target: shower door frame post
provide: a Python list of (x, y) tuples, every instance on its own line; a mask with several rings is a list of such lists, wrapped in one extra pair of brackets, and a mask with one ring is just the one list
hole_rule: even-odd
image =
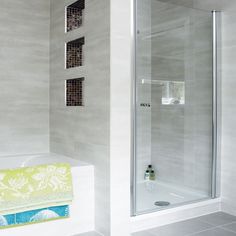
[(218, 86), (220, 83), (218, 70), (219, 72), (218, 64), (219, 66), (219, 54), (218, 50), (219, 34), (219, 20), (220, 12), (213, 9), (212, 14), (212, 40), (213, 38), (212, 47), (212, 79), (213, 83), (212, 112), (212, 120), (213, 118), (212, 125), (212, 178), (211, 176), (212, 184), (211, 195), (212, 199), (217, 198), (218, 186), (217, 180), (218, 174), (218, 162), (219, 158), (218, 154), (219, 150), (219, 144), (218, 139), (220, 134), (218, 124), (218, 113), (219, 115), (218, 106), (219, 95), (218, 93), (219, 91)]
[(133, 26), (131, 34), (132, 36), (132, 43), (131, 47), (132, 53), (132, 57), (131, 61), (132, 65), (131, 64), (132, 72), (132, 80), (131, 78), (132, 83), (131, 88), (132, 86), (132, 101), (131, 124), (131, 134), (132, 132), (131, 139), (131, 149), (132, 147), (131, 153), (132, 157), (131, 158), (131, 216), (136, 216), (136, 162), (137, 164), (136, 155), (136, 97), (137, 99), (136, 92), (136, 41), (137, 21), (136, 23), (137, 15), (137, 0), (132, 0), (133, 6), (131, 14)]

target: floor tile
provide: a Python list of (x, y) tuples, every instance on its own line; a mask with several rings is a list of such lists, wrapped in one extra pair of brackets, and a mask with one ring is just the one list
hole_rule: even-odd
[(224, 229), (236, 232), (236, 222), (234, 223), (233, 223), (222, 226), (223, 229), (224, 227)]
[(215, 228), (213, 229), (204, 231), (199, 233), (193, 234), (190, 235), (192, 236), (236, 236), (236, 233), (232, 232), (219, 228)]
[(140, 231), (142, 232), (133, 233), (132, 236), (152, 236), (154, 235), (148, 232), (150, 231)]
[(192, 220), (189, 220), (172, 224), (156, 228), (149, 230), (150, 233), (156, 236), (184, 236), (205, 230), (213, 228), (211, 227), (213, 226), (205, 222), (194, 219), (190, 219)]
[(86, 233), (75, 235), (72, 236), (101, 236), (101, 235), (95, 232), (88, 232)]
[(202, 221), (206, 222), (214, 226), (220, 226), (231, 223), (235, 221), (236, 223), (236, 216), (233, 216), (222, 212), (219, 212), (215, 213), (197, 218), (198, 219)]

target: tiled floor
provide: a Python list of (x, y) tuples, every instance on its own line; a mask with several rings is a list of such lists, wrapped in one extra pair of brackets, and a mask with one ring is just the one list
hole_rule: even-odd
[(168, 225), (156, 228), (151, 229), (147, 231), (138, 232), (131, 235), (133, 236), (191, 236), (236, 236), (236, 217), (220, 212), (218, 213), (216, 213), (189, 220)]
[[(134, 233), (133, 232), (132, 236), (236, 236), (236, 217), (222, 212), (216, 213), (200, 217), (172, 224), (155, 228), (145, 231)], [(76, 236), (101, 236), (94, 232), (90, 232), (78, 235)]]

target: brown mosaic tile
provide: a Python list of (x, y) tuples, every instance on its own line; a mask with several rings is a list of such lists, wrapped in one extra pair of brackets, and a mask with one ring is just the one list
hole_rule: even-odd
[(84, 38), (81, 38), (76, 40), (68, 42), (66, 48), (66, 68), (70, 68), (82, 66), (83, 64), (83, 52)]
[(82, 26), (83, 22), (83, 14), (85, 6), (85, 0), (79, 0), (72, 4), (67, 7), (66, 12), (66, 18), (67, 22), (66, 27), (67, 32), (71, 31), (78, 28)]
[(78, 78), (76, 79), (72, 79), (66, 80), (66, 106), (83, 106), (83, 84), (84, 78)]

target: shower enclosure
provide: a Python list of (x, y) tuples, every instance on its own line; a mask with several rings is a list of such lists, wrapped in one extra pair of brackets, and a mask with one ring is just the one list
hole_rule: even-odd
[(217, 16), (216, 12), (198, 10), (190, 7), (174, 4), (164, 0), (136, 0), (135, 6), (136, 10), (135, 23), (135, 70), (134, 99), (135, 106), (134, 125), (134, 139), (133, 204), (133, 215), (141, 214), (195, 202), (216, 197), (216, 167), (217, 97), (216, 90), (217, 72), (216, 55)]

